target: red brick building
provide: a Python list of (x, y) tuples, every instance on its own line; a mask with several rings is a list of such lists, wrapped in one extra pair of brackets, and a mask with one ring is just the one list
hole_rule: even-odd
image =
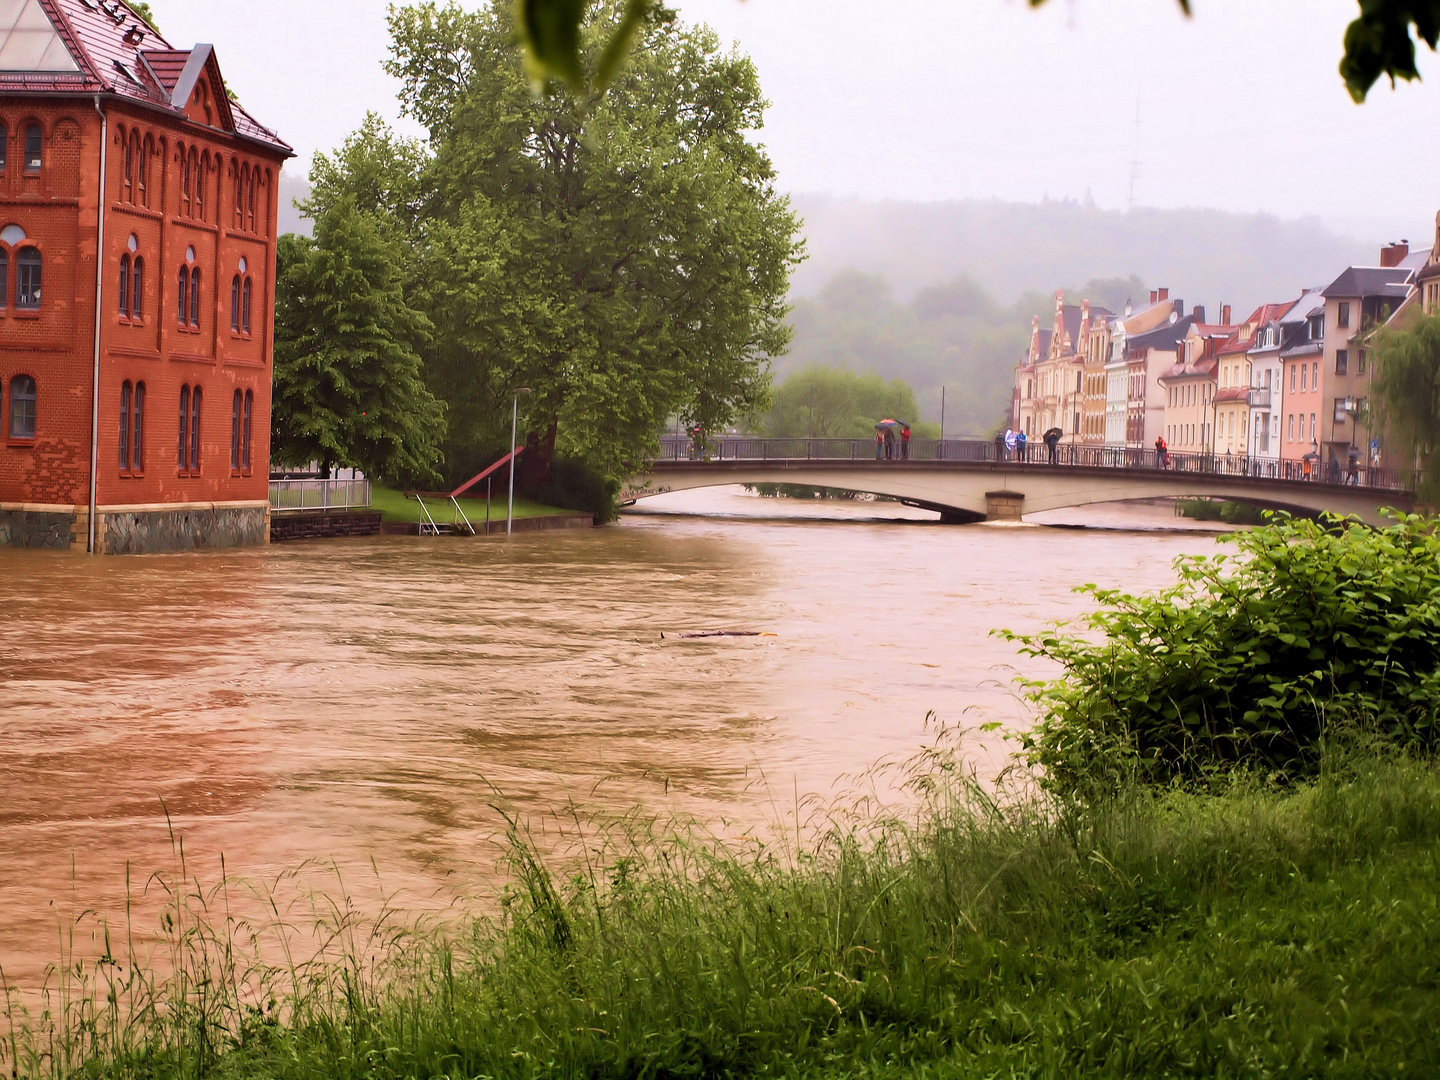
[(0, 0), (0, 542), (121, 552), (266, 541), (277, 178), (290, 148), (229, 98), (213, 48), (174, 49), (118, 0)]

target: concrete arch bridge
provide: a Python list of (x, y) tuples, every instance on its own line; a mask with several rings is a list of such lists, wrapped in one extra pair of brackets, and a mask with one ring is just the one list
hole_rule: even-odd
[(1203, 497), (1236, 501), (1308, 516), (1323, 512), (1355, 516), (1372, 525), (1384, 524), (1387, 507), (1408, 512), (1414, 508), (1413, 477), (1365, 467), (1352, 474), (1317, 468), (1307, 471), (1302, 463), (1202, 455), (1182, 455), (1099, 447), (1059, 447), (1053, 464), (1044, 444), (1030, 446), (1026, 461), (988, 440), (914, 440), (906, 447), (894, 444), (892, 458), (876, 458), (876, 444), (868, 440), (729, 438), (709, 441), (700, 452), (690, 440), (668, 437), (648, 473), (632, 480), (621, 497), (628, 503), (667, 492), (736, 484), (779, 483), (867, 492), (938, 512), (947, 523), (1019, 519), (1022, 515), (1099, 503), (1144, 499)]

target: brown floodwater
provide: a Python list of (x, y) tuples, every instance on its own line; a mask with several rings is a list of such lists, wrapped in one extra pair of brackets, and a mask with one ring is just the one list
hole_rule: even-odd
[[(322, 866), (339, 881), (367, 876), (418, 909), (496, 884), (502, 804), (541, 822), (572, 804), (616, 812), (640, 805), (740, 827), (772, 821), (803, 792), (834, 793), (876, 760), (910, 755), (927, 740), (926, 715), (975, 730), (993, 720), (1013, 731), (1028, 722), (1013, 677), (1045, 671), (989, 632), (998, 626), (1027, 631), (1086, 608), (1072, 588), (1086, 581), (1144, 591), (1168, 583), (1176, 555), (1214, 550), (1214, 536), (1163, 530), (1177, 523), (1165, 507), (1120, 507), (1070, 517), (1114, 529), (936, 525), (931, 515), (893, 505), (781, 502), (724, 491), (668, 495), (611, 528), (485, 540), (394, 538), (289, 544), (255, 550), (107, 559), (0, 548), (0, 966), (12, 984), (39, 980), (68, 921), (90, 908), (114, 917), (151, 871), (171, 867), (178, 835), (192, 876), (218, 880), (222, 853), (228, 873), (265, 881), (301, 865)], [(1005, 750), (997, 734), (973, 744), (981, 768), (993, 767)], [(676, 634), (713, 629), (764, 632), (764, 637), (682, 640)]]

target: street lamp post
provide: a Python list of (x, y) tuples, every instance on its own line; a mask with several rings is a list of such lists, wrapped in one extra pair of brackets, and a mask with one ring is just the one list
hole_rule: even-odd
[(512, 431), (507, 514), (507, 523), (506, 534), (511, 536), (513, 529), (513, 517), (514, 487), (516, 458), (515, 453), (518, 434), (518, 400), (520, 396), (528, 396), (532, 391), (528, 388), (520, 388), (515, 390), (512, 405)]

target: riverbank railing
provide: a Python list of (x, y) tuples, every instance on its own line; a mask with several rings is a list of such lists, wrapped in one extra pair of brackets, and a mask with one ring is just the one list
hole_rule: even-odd
[(371, 500), (370, 480), (366, 479), (284, 479), (269, 481), (269, 501), (272, 512), (345, 510), (369, 508)]
[(1421, 478), (1418, 472), (1360, 464), (1353, 470), (1336, 458), (1326, 462), (1198, 453), (1159, 452), (1153, 449), (1059, 444), (1053, 452), (1041, 441), (1030, 442), (1023, 451), (992, 439), (913, 439), (907, 444), (896, 442), (888, 448), (872, 439), (724, 437), (698, 441), (688, 437), (670, 435), (662, 437), (659, 461), (838, 461), (902, 463), (906, 461), (1006, 464), (1039, 467), (1055, 466), (1131, 470), (1160, 470), (1182, 473), (1288, 481), (1305, 481), (1412, 492)]

